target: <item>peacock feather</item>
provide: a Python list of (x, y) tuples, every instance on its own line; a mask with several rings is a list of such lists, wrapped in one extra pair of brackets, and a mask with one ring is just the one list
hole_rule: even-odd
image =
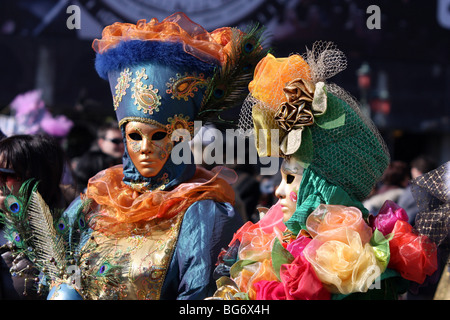
[(39, 287), (48, 286), (52, 282), (60, 283), (70, 281), (74, 271), (78, 270), (81, 278), (98, 282), (95, 278), (108, 279), (113, 279), (112, 275), (116, 274), (117, 267), (104, 268), (101, 273), (97, 274), (91, 270), (81, 267), (83, 260), (82, 256), (86, 252), (82, 248), (89, 238), (92, 231), (88, 226), (85, 216), (85, 211), (90, 206), (86, 201), (79, 199), (75, 200), (61, 215), (58, 219), (54, 221), (54, 216), (42, 197), (37, 190), (38, 183), (33, 180), (29, 180), (23, 183), (17, 195), (9, 194), (4, 201), (6, 211), (0, 213), (0, 221), (4, 223), (6, 232), (5, 236), (14, 246), (15, 254), (23, 254), (42, 272), (43, 276), (39, 281)]
[(221, 122), (226, 122), (221, 116), (222, 112), (233, 107), (240, 105), (248, 93), (248, 84), (252, 79), (254, 70), (258, 62), (267, 54), (268, 50), (264, 49), (262, 45), (264, 29), (256, 25), (249, 28), (249, 31), (244, 33), (235, 28), (232, 29), (231, 49), (225, 63), (221, 68), (217, 68), (211, 80), (208, 84), (197, 119), (204, 121)]
[[(33, 184), (32, 180), (24, 182), (16, 195), (12, 194), (7, 195), (4, 202), (5, 211), (0, 212), (0, 220), (5, 226), (5, 238), (14, 245), (17, 251), (27, 253), (28, 257), (34, 257), (30, 241), (32, 237), (32, 234), (26, 212), (27, 211), (29, 190), (37, 190), (37, 184)], [(3, 194), (7, 193), (6, 189)]]
[(63, 237), (67, 250), (75, 254), (79, 252), (80, 248), (89, 238), (91, 231), (88, 226), (88, 221), (86, 221), (85, 212), (88, 207), (85, 202), (80, 197), (71, 203), (69, 207), (65, 210), (55, 225), (56, 231)]
[(114, 299), (122, 299), (121, 294), (127, 294), (122, 285), (128, 272), (129, 262), (129, 253), (111, 254), (115, 251), (114, 240), (108, 239), (103, 239), (100, 246), (92, 236), (86, 244), (85, 244), (80, 252), (80, 267), (82, 270), (81, 286), (82, 288), (81, 293), (85, 299)]
[(62, 237), (55, 231), (52, 213), (42, 197), (37, 191), (33, 191), (30, 197), (26, 213), (32, 235), (29, 239), (29, 243), (34, 253), (34, 262), (38, 265), (42, 266), (48, 270), (48, 275), (52, 278), (58, 278), (61, 274), (62, 269), (66, 267), (66, 257), (64, 243)]

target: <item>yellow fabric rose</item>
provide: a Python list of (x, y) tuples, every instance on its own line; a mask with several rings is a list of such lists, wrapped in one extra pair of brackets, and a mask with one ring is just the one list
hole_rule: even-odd
[(354, 292), (367, 292), (372, 283), (381, 274), (382, 270), (369, 243), (363, 244), (359, 233), (350, 228), (346, 228), (345, 233), (346, 237), (345, 241), (331, 240), (326, 236), (319, 235), (314, 238), (303, 251), (304, 256), (312, 265), (318, 277), (327, 289), (332, 293), (348, 294)]

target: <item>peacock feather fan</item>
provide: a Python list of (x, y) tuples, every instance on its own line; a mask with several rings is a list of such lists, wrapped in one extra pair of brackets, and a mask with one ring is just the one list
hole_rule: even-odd
[(66, 212), (55, 222), (52, 212), (42, 197), (37, 190), (38, 184), (33, 178), (24, 182), (16, 195), (10, 194), (4, 199), (5, 211), (0, 213), (0, 220), (5, 224), (5, 237), (14, 245), (14, 249), (17, 254), (24, 254), (44, 275), (46, 279), (44, 283), (48, 280), (63, 279), (65, 270), (74, 263), (73, 246), (79, 246), (80, 240), (86, 238), (80, 236), (81, 232), (69, 232), (72, 224), (83, 227), (83, 231), (88, 228), (80, 211), (76, 211), (75, 220), (70, 220), (71, 216)]
[(264, 29), (256, 25), (249, 28), (249, 31), (243, 33), (234, 27), (232, 30), (232, 45), (230, 53), (225, 63), (221, 68), (217, 68), (211, 80), (208, 84), (204, 98), (197, 118), (202, 121), (221, 122), (226, 122), (220, 115), (226, 110), (241, 104), (248, 93), (248, 84), (252, 79), (254, 70), (258, 62), (267, 54), (268, 50), (264, 49), (262, 45)]
[(87, 207), (85, 201), (80, 198), (76, 198), (62, 214), (58, 221), (55, 224), (55, 229), (59, 235), (63, 238), (67, 250), (72, 254), (78, 254), (82, 246), (86, 243), (89, 238), (91, 231), (88, 226), (85, 215), (85, 211)]
[(83, 298), (90, 298), (95, 297), (106, 288), (115, 293), (128, 269), (128, 256), (124, 255), (108, 260), (102, 257), (108, 256), (109, 250), (113, 250), (114, 246), (110, 245), (105, 249), (96, 252), (97, 243), (91, 235), (93, 230), (89, 228), (89, 223), (85, 218), (90, 209), (90, 200), (78, 198), (56, 219), (42, 197), (37, 190), (38, 183), (30, 179), (23, 184), (16, 196), (11, 194), (6, 197), (5, 202), (6, 211), (0, 213), (0, 220), (5, 224), (7, 240), (11, 241), (15, 246), (15, 252), (24, 254), (43, 274), (43, 278), (39, 279), (39, 290), (54, 283), (67, 283), (82, 293)]
[(37, 189), (37, 184), (32, 179), (23, 183), (16, 195), (12, 194), (7, 195), (4, 202), (5, 211), (0, 212), (0, 219), (5, 227), (5, 238), (12, 243), (16, 251), (20, 253), (25, 253), (27, 257), (34, 258), (34, 253), (31, 246), (32, 231), (29, 224), (29, 220), (26, 211), (27, 213), (28, 200), (30, 192)]

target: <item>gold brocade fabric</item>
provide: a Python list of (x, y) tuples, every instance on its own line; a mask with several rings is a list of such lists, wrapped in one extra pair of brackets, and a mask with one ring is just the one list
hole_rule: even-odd
[[(81, 258), (87, 262), (87, 267), (95, 272), (99, 281), (91, 281), (90, 286), (85, 293), (85, 299), (113, 300), (159, 300), (163, 283), (175, 248), (184, 212), (180, 212), (177, 216), (153, 227), (151, 235), (131, 235), (127, 237), (119, 238), (112, 237), (95, 231), (85, 247), (86, 254)], [(108, 277), (103, 281), (98, 275), (103, 271), (113, 273)]]

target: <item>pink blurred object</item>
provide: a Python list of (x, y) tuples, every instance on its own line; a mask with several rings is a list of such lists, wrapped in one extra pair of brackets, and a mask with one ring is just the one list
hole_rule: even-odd
[(32, 90), (34, 91), (29, 91), (25, 93), (17, 95), (11, 103), (10, 106), (15, 112), (15, 116), (19, 117), (30, 114), (30, 113), (45, 109), (45, 103), (41, 98), (42, 94), (42, 90)]
[(274, 231), (274, 227), (277, 227), (280, 231), (284, 231), (286, 230), (286, 226), (283, 221), (283, 215), (284, 215), (281, 208), (280, 201), (279, 201), (271, 207), (260, 221), (258, 222), (262, 230), (267, 233), (273, 233)]
[(42, 99), (42, 90), (33, 90), (22, 94), (20, 94), (14, 98), (10, 105), (19, 128), (17, 134), (36, 134), (43, 131), (50, 135), (57, 137), (63, 137), (67, 135), (73, 126), (73, 121), (62, 115), (53, 117), (51, 113), (46, 109), (44, 101)]
[(397, 221), (400, 220), (408, 222), (408, 216), (405, 210), (393, 201), (388, 199), (381, 208), (377, 216), (369, 215), (369, 224), (373, 230), (378, 229), (384, 236), (392, 232)]
[(73, 125), (73, 122), (66, 117), (61, 115), (54, 117), (48, 112), (46, 112), (43, 117), (40, 123), (42, 130), (51, 135), (57, 137), (62, 137), (66, 136), (69, 132)]

